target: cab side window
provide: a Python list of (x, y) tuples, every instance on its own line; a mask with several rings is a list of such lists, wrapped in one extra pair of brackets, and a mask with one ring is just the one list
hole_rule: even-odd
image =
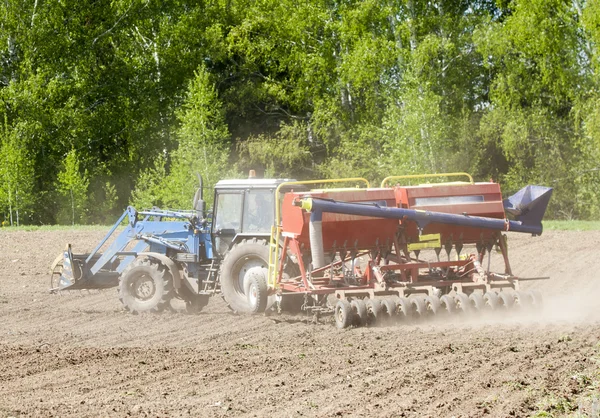
[(273, 192), (270, 190), (248, 190), (244, 200), (244, 211), (243, 232), (248, 233), (270, 233), (274, 220), (274, 213)]

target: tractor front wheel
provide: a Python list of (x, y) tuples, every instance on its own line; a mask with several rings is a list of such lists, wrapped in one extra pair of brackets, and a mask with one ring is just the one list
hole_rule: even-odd
[(154, 260), (146, 258), (138, 258), (128, 266), (119, 279), (119, 297), (125, 308), (133, 313), (149, 312), (160, 312), (169, 304), (173, 294), (173, 287), (172, 278), (166, 267), (162, 264)]

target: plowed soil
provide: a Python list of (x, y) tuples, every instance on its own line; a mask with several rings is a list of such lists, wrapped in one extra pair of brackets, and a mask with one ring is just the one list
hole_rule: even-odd
[(551, 276), (551, 280), (529, 284), (545, 293), (545, 308), (538, 314), (447, 321), (441, 322), (337, 330), (330, 320), (313, 323), (305, 316), (235, 316), (219, 298), (214, 298), (201, 314), (191, 315), (180, 312), (133, 316), (122, 309), (114, 289), (89, 294), (49, 295), (48, 266), (69, 241), (77, 252), (90, 251), (103, 235), (103, 231), (0, 231), (0, 416), (224, 416), (452, 416), (461, 417), (590, 414), (600, 388), (600, 312), (597, 301), (600, 297), (600, 232), (545, 232), (542, 237), (510, 236), (509, 241), (513, 271), (523, 277)]

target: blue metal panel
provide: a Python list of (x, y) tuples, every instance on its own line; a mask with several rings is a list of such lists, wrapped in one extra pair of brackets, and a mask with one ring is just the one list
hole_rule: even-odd
[[(122, 273), (129, 264), (134, 261), (136, 257), (134, 256), (126, 256), (119, 264), (116, 269), (117, 273)], [(134, 253), (144, 252), (147, 249), (148, 245), (145, 241), (138, 241), (136, 244), (130, 251)]]

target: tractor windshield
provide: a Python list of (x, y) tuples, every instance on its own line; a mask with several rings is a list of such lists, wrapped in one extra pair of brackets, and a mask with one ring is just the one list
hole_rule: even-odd
[(218, 195), (216, 208), (215, 231), (231, 230), (236, 232), (236, 233), (240, 231), (240, 226), (242, 215), (241, 211), (243, 194), (238, 193), (222, 193)]

